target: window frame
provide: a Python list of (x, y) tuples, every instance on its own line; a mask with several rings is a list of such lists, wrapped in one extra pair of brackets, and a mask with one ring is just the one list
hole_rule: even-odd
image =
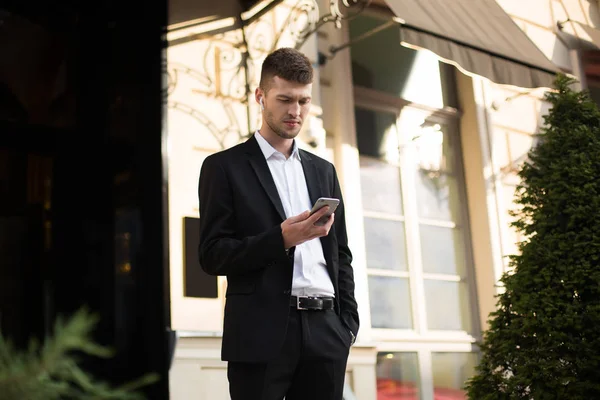
[[(354, 86), (355, 108), (394, 115), (397, 133), (402, 136), (399, 120), (404, 109), (411, 108), (429, 112), (427, 120), (447, 126), (456, 150), (453, 175), (456, 180), (461, 201), (459, 212), (462, 220), (456, 222), (418, 217), (416, 188), (412, 169), (407, 168), (408, 161), (401, 156), (399, 162), (389, 164), (400, 167), (401, 195), (403, 207), (402, 215), (371, 211), (363, 209), (363, 217), (378, 218), (387, 221), (403, 221), (405, 231), (408, 271), (392, 271), (367, 268), (367, 275), (408, 277), (413, 321), (413, 329), (393, 329), (371, 328), (372, 338), (380, 353), (391, 352), (404, 352), (417, 353), (420, 399), (433, 399), (434, 394), (433, 375), (433, 353), (478, 353), (476, 342), (481, 336), (471, 236), (468, 209), (464, 166), (459, 126), (461, 114), (459, 110), (449, 107), (434, 109), (425, 105), (413, 103), (392, 95), (369, 88)], [(459, 331), (430, 330), (427, 325), (426, 298), (424, 288), (425, 279), (432, 278), (453, 279), (454, 275), (424, 273), (421, 257), (420, 226), (424, 221), (428, 226), (461, 227), (464, 240), (465, 269), (467, 290), (469, 301), (468, 309), (471, 317), (471, 333)], [(388, 162), (389, 161), (359, 154), (359, 158)]]
[[(477, 299), (474, 284), (474, 269), (469, 226), (466, 186), (460, 139), (458, 128), (460, 114), (458, 110), (449, 107), (437, 110), (428, 106), (412, 103), (398, 97), (367, 88), (354, 86), (355, 108), (368, 110), (381, 113), (393, 114), (396, 121), (396, 129), (399, 133), (398, 121), (404, 108), (411, 108), (431, 112), (427, 119), (432, 122), (446, 125), (457, 150), (454, 167), (457, 171), (452, 175), (456, 178), (460, 197), (465, 201), (461, 202), (460, 211), (461, 219), (460, 223), (438, 219), (424, 218), (418, 217), (414, 192), (415, 187), (412, 172), (407, 166), (407, 160), (388, 164), (400, 167), (402, 201), (404, 208), (402, 215), (390, 214), (363, 209), (363, 217), (375, 218), (390, 221), (402, 221), (405, 225), (406, 244), (409, 268), (408, 272), (368, 269), (369, 272), (380, 272), (375, 274), (381, 276), (395, 276), (412, 279), (418, 280), (430, 279), (456, 281), (457, 275), (428, 273), (423, 271), (420, 255), (410, 253), (420, 253), (420, 225), (451, 228), (462, 228), (464, 238), (465, 266), (467, 278), (463, 280), (469, 288), (468, 292), (471, 297), (470, 306), (471, 315), (477, 317)], [(420, 324), (413, 320), (415, 328), (411, 330), (394, 330), (404, 332), (399, 338), (407, 337), (408, 332), (414, 331), (429, 336), (441, 336), (435, 334), (442, 332), (444, 337), (455, 336), (457, 331), (428, 330), (426, 323)], [(414, 300), (420, 301), (424, 306), (425, 296), (423, 292), (415, 297), (411, 294), (413, 318), (425, 313), (415, 309)], [(473, 319), (473, 334), (460, 334), (464, 338), (473, 341), (478, 337), (478, 321)], [(389, 329), (373, 328), (374, 334), (386, 339), (390, 339)], [(361, 159), (383, 161), (374, 157), (359, 155)], [(411, 269), (418, 270), (416, 275), (411, 273)], [(397, 338), (398, 334), (391, 337)]]

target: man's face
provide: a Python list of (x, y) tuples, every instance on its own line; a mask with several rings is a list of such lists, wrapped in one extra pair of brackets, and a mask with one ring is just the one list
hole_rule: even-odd
[(286, 139), (294, 139), (299, 133), (303, 123), (310, 109), (312, 84), (304, 84), (288, 81), (275, 76), (272, 80), (268, 92), (263, 94), (264, 109), (263, 114), (264, 120), (272, 131), (276, 133), (279, 137)]

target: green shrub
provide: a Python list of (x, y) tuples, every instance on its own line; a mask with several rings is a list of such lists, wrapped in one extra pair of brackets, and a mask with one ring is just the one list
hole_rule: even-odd
[(529, 157), (519, 174), (522, 184), (517, 188), (516, 202), (519, 206), (514, 225), (526, 238), (519, 244), (519, 254), (510, 258), (514, 273), (506, 273), (501, 280), (505, 290), (498, 298), (497, 309), (490, 316), (490, 324), (481, 344), (482, 358), (474, 376), (466, 385), (469, 398), (475, 400), (512, 399), (600, 400), (600, 112), (587, 93), (571, 90), (573, 80), (561, 74), (555, 81), (556, 91), (547, 93), (546, 99), (551, 105), (537, 144), (529, 153)]

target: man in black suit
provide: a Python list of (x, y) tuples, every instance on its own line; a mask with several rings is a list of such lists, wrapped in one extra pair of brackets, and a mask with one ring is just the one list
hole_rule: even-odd
[[(357, 334), (359, 326), (351, 253), (348, 247), (342, 194), (334, 166), (325, 160), (298, 148), (295, 139), (310, 109), (313, 69), (307, 57), (292, 48), (282, 48), (268, 55), (262, 65), (260, 86), (256, 89), (255, 98), (262, 108), (262, 127), (246, 142), (207, 157), (202, 166), (199, 183), (200, 227), (199, 259), (202, 269), (212, 275), (225, 275), (228, 281), (223, 330), (222, 359), (228, 362), (228, 378), (232, 400), (321, 400), (341, 400), (348, 354)], [(329, 211), (326, 206), (310, 216), (309, 210), (319, 197), (339, 198), (341, 203), (323, 226), (314, 223)]]

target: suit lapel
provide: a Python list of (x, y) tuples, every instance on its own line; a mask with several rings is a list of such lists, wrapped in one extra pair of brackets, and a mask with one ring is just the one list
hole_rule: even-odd
[(312, 160), (309, 153), (301, 150), (300, 158), (311, 202), (313, 205), (319, 197), (324, 197), (323, 193), (323, 189), (321, 183), (321, 179), (316, 167)]
[[(317, 201), (319, 197), (329, 197), (329, 193), (323, 185), (322, 179), (317, 167), (311, 158), (310, 153), (301, 150), (301, 161), (312, 205)], [(328, 272), (333, 282), (335, 282), (336, 276), (334, 272), (332, 259), (331, 256), (331, 240), (329, 235), (320, 238), (326, 263)]]
[(257, 176), (262, 186), (276, 209), (282, 220), (286, 220), (285, 212), (274, 181), (265, 158), (254, 136), (252, 136), (246, 143), (246, 151), (249, 156), (249, 162)]

